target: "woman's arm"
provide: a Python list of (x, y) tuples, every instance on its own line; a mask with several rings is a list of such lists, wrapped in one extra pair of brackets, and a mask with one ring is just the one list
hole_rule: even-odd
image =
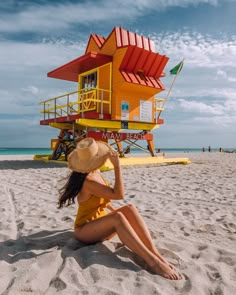
[(123, 199), (124, 197), (124, 192), (123, 175), (122, 177), (120, 162), (118, 153), (115, 151), (113, 149), (109, 155), (109, 159), (113, 165), (114, 167), (115, 178), (115, 182), (113, 190), (115, 193), (121, 196), (120, 199)]
[(117, 152), (113, 150), (111, 150), (109, 154), (108, 159), (110, 160), (114, 167), (115, 179), (114, 188), (107, 186), (96, 181), (92, 179), (87, 178), (85, 181), (83, 188), (87, 193), (100, 197), (107, 198), (112, 200), (116, 200), (123, 199), (124, 197), (124, 192), (123, 177), (122, 177), (120, 164), (119, 157)]

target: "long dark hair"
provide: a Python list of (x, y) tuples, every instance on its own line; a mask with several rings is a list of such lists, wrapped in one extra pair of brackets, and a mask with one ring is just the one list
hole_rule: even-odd
[(60, 194), (58, 202), (58, 208), (66, 207), (70, 205), (75, 203), (75, 199), (78, 194), (81, 190), (84, 182), (88, 173), (83, 173), (72, 171), (70, 175), (69, 176), (67, 181), (63, 187), (59, 189), (59, 194)]

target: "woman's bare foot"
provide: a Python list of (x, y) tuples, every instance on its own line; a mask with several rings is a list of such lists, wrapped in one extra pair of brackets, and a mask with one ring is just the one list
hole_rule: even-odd
[(178, 273), (175, 269), (171, 268), (168, 264), (164, 263), (161, 261), (157, 261), (157, 262), (150, 266), (152, 271), (156, 274), (157, 274), (164, 277), (164, 278), (172, 280), (181, 280), (182, 278), (181, 274)]
[(159, 252), (155, 252), (155, 256), (156, 255), (159, 260), (160, 258), (161, 263), (162, 261), (163, 263), (168, 265), (171, 269), (175, 270), (175, 267), (171, 264), (162, 256), (161, 255)]

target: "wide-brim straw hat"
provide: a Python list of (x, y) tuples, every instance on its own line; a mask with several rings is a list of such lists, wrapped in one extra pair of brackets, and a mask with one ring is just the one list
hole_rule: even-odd
[(110, 146), (106, 143), (101, 141), (96, 141), (92, 138), (88, 137), (88, 138), (83, 139), (79, 142), (78, 143), (76, 147), (70, 154), (68, 158), (68, 165), (69, 169), (70, 169), (77, 172), (86, 173), (99, 169), (106, 161), (108, 157), (108, 155), (111, 150)]

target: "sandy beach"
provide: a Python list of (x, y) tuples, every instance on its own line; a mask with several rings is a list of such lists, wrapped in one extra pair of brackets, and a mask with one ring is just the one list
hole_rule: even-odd
[[(114, 206), (132, 203), (137, 207), (147, 223), (157, 247), (164, 256), (180, 270), (184, 278), (180, 281), (170, 281), (144, 270), (144, 263), (139, 259), (115, 237), (109, 241), (88, 246), (75, 240), (73, 236), (73, 224), (77, 209), (77, 205), (62, 209), (57, 209), (58, 188), (62, 185), (62, 179), (70, 171), (63, 165), (32, 160), (32, 156), (0, 156), (0, 269), (0, 294), (8, 295), (29, 294), (61, 294), (65, 295), (82, 294), (120, 294), (124, 295), (143, 294), (151, 295), (155, 294), (232, 295), (236, 293), (236, 154), (213, 152), (207, 153), (170, 154), (166, 157), (188, 157), (193, 162), (188, 165), (168, 165), (146, 166), (123, 168), (126, 196), (125, 200), (113, 202)], [(107, 171), (102, 174), (111, 182), (113, 181), (113, 171)]]

